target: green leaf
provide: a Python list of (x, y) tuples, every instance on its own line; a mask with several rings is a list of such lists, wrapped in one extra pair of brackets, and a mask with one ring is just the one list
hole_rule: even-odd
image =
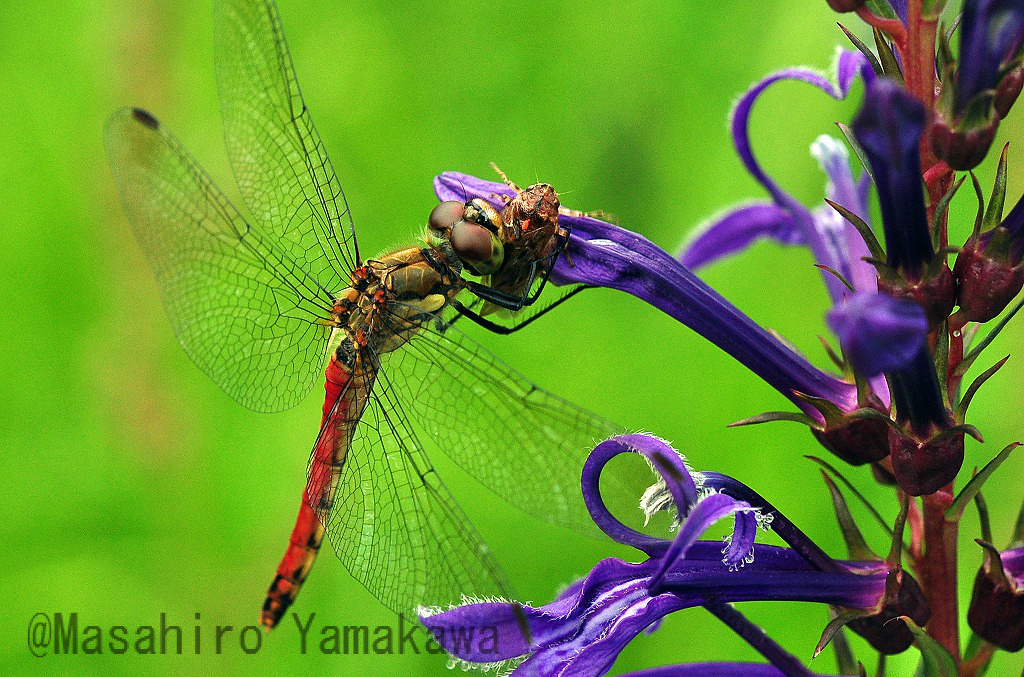
[(899, 616), (901, 620), (906, 623), (914, 637), (914, 643), (921, 653), (924, 665), (923, 670), (924, 677), (958, 677), (958, 672), (956, 664), (952, 656), (911, 619), (906, 616)]
[(1014, 442), (1008, 445), (977, 474), (969, 481), (946, 510), (945, 515), (946, 522), (959, 522), (967, 505), (980, 490), (986, 481), (1005, 460), (1016, 447), (1021, 446), (1021, 442)]
[[(979, 517), (980, 527), (983, 539), (988, 542), (992, 542), (992, 537), (991, 526), (989, 517), (989, 513), (986, 502), (980, 489), (975, 498), (975, 502)], [(977, 468), (975, 468), (975, 474), (977, 474)]]
[(1010, 356), (1008, 355), (1002, 359), (977, 377), (971, 384), (965, 392), (961, 399), (954, 414), (955, 420), (959, 423), (964, 423), (968, 408), (973, 398), (982, 385), (1004, 365)]
[(1015, 549), (1020, 547), (1024, 547), (1024, 503), (1022, 503), (1012, 534), (1010, 543), (1008, 547), (1011, 549)]

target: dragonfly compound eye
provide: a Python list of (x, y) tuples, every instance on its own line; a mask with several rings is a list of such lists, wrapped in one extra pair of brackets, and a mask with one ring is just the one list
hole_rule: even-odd
[(463, 218), (463, 213), (465, 205), (461, 202), (455, 201), (447, 201), (439, 204), (431, 211), (428, 223), (430, 228), (439, 231), (447, 231), (454, 224)]
[(504, 260), (504, 253), (503, 246), (497, 235), (485, 227), (465, 220), (460, 220), (451, 227), (450, 242), (452, 247), (459, 258), (469, 271), (480, 276), (492, 274), (500, 268)]
[(475, 198), (464, 204), (463, 217), (465, 220), (482, 226), (488, 230), (499, 235), (503, 228), (503, 223), (500, 213), (486, 201), (480, 198)]

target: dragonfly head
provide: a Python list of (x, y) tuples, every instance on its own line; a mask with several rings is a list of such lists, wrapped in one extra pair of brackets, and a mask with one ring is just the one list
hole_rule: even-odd
[(428, 226), (435, 235), (448, 242), (464, 268), (476, 275), (483, 276), (492, 274), (500, 269), (504, 261), (504, 249), (500, 236), (503, 230), (503, 223), (497, 211), (484, 200), (477, 198), (463, 204), (456, 201), (449, 201), (439, 204), (431, 213)]

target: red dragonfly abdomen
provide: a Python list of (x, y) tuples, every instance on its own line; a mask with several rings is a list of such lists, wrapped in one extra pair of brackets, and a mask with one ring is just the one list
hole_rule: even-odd
[(373, 376), (357, 366), (355, 371), (338, 360), (335, 354), (327, 365), (321, 434), (312, 455), (307, 481), (296, 523), (291, 535), (289, 544), (279, 564), (262, 608), (260, 622), (269, 631), (278, 623), (297, 596), (314, 563), (322, 543), (325, 531), (319, 515), (328, 515), (334, 500), (339, 478), (355, 427), (362, 412)]

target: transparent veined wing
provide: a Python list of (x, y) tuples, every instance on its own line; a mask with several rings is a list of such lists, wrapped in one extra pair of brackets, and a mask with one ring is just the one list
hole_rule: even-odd
[(303, 99), (275, 5), (271, 0), (217, 0), (215, 30), (216, 68), (227, 150), (240, 192), (251, 215), (291, 253), (295, 261), (323, 287), (337, 291), (348, 283), (352, 269), (360, 262), (348, 203)]
[[(415, 334), (399, 349), (380, 356), (381, 372), (386, 374), (408, 418), (426, 438), (434, 440), (442, 452), (498, 496), (535, 517), (592, 535), (600, 534), (583, 502), (580, 484), (582, 465), (596, 443), (626, 431), (621, 427), (539, 387), (453, 326), (429, 314)], [(615, 506), (636, 506), (650, 478), (645, 473), (632, 477), (609, 476), (601, 491), (606, 501)]]
[(325, 324), (334, 305), (330, 291), (320, 286), (280, 243), (246, 221), (174, 136), (146, 111), (126, 108), (112, 115), (106, 126), (106, 142), (113, 173), (135, 234), (155, 273), (162, 300), (178, 340), (194, 362), (235, 400), (256, 411), (278, 411), (294, 405), (307, 395), (322, 374), (330, 328)]
[[(330, 507), (314, 506), (334, 550), (349, 572), (386, 606), (408, 618), (415, 618), (419, 606), (446, 608), (461, 601), (463, 595), (480, 598), (495, 596), (512, 597), (506, 576), (430, 462), (396, 399), (394, 384), (380, 372), (364, 402), (350, 403), (352, 410), (361, 414), (341, 469)], [(323, 465), (310, 462), (310, 472), (330, 472)], [(309, 485), (320, 486), (324, 478), (309, 477)]]

